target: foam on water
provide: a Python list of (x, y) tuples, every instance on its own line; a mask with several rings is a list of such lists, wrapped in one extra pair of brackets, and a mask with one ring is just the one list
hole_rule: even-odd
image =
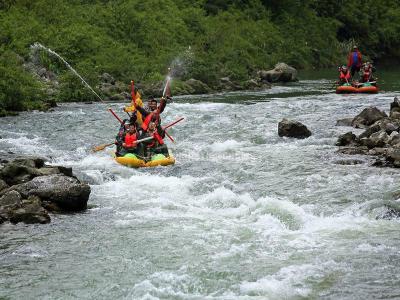
[[(35, 227), (21, 226), (17, 240), (9, 226), (4, 224), (1, 238), (6, 248), (0, 248), (1, 267), (25, 272), (8, 273), (0, 278), (0, 283), (13, 298), (43, 298), (43, 285), (51, 298), (66, 298), (76, 295), (101, 298), (140, 299), (265, 299), (340, 298), (344, 289), (350, 290), (349, 297), (359, 295), (363, 290), (356, 284), (365, 283), (376, 293), (393, 289), (395, 285), (374, 284), (377, 277), (397, 276), (396, 263), (399, 253), (398, 233), (400, 222), (376, 218), (386, 212), (391, 192), (396, 191), (400, 177), (396, 170), (372, 168), (367, 163), (354, 166), (339, 165), (335, 161), (347, 158), (335, 152), (334, 142), (339, 134), (346, 132), (348, 128), (334, 126), (337, 119), (353, 115), (371, 103), (386, 109), (391, 98), (385, 95), (362, 97), (358, 95), (348, 99), (335, 94), (303, 95), (303, 87), (311, 91), (326, 80), (274, 88), (268, 91), (184, 97), (168, 105), (163, 115), (163, 122), (173, 121), (177, 116), (185, 116), (185, 121), (170, 130), (178, 144), (172, 146), (177, 164), (167, 168), (133, 169), (114, 163), (111, 149), (96, 153), (90, 153), (91, 147), (113, 141), (118, 125), (106, 112), (104, 104), (67, 104), (57, 108), (53, 114), (32, 114), (28, 125), (25, 116), (15, 117), (15, 124), (0, 118), (0, 147), (26, 153), (52, 156), (51, 163), (71, 166), (78, 177), (90, 183), (92, 190), (89, 204), (96, 206), (83, 214), (53, 216), (51, 224)], [(313, 131), (313, 136), (304, 140), (283, 139), (277, 135), (277, 124), (284, 116), (304, 122)], [(25, 288), (17, 283), (41, 275), (39, 270), (47, 270), (46, 283), (36, 282)], [(54, 115), (60, 128), (53, 132)], [(18, 257), (27, 257), (23, 266)], [(116, 109), (123, 104), (112, 104)], [(382, 270), (376, 266), (388, 266)]]

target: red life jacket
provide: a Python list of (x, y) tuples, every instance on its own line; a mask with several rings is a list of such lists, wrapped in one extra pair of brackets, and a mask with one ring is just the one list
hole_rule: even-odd
[(164, 143), (163, 139), (161, 137), (156, 130), (153, 134), (153, 138), (154, 138), (153, 142), (147, 145), (148, 148), (151, 148), (156, 146), (156, 141), (159, 145), (163, 145)]
[[(142, 124), (142, 129), (145, 131), (147, 131), (149, 125), (152, 120), (156, 123), (157, 126), (160, 122), (160, 118), (158, 113), (156, 112), (150, 112), (152, 113), (148, 114)], [(155, 119), (157, 120), (153, 120), (153, 119), (157, 118)]]
[(136, 133), (132, 134), (128, 133), (125, 136), (125, 140), (124, 140), (127, 148), (128, 147), (132, 147), (137, 146), (133, 143), (136, 141), (137, 141), (137, 137)]
[(344, 80), (344, 82), (347, 78), (347, 81), (350, 80), (351, 76), (349, 71), (348, 70), (345, 74), (342, 70), (340, 73), (339, 79), (342, 80)]
[(363, 82), (365, 82), (369, 81), (371, 74), (372, 73), (368, 70), (369, 71), (364, 71), (363, 76)]

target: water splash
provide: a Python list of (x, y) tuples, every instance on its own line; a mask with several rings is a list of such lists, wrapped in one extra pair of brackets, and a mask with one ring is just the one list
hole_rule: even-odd
[(188, 73), (193, 63), (194, 55), (193, 51), (192, 50), (190, 45), (184, 52), (180, 54), (171, 62), (169, 70), (169, 75), (172, 77), (176, 78), (180, 78), (184, 77), (189, 74)]
[(185, 51), (177, 56), (171, 63), (169, 68), (168, 69), (168, 74), (165, 79), (164, 82), (164, 87), (162, 95), (165, 97), (166, 95), (170, 95), (171, 94), (169, 90), (171, 82), (173, 78), (181, 78), (186, 76), (192, 64), (194, 55), (191, 49), (190, 45)]
[(62, 61), (67, 67), (70, 70), (79, 78), (80, 78), (82, 82), (101, 102), (105, 102), (103, 100), (94, 90), (84, 79), (66, 60), (57, 53), (49, 48), (48, 48), (37, 42), (30, 46), (33, 52), (35, 52), (41, 49), (56, 57)]

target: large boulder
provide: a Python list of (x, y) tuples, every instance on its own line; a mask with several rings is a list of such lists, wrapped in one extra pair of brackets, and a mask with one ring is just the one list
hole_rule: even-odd
[(230, 91), (235, 90), (241, 90), (243, 89), (242, 86), (239, 85), (231, 81), (232, 80), (228, 77), (222, 77), (224, 78), (220, 78), (220, 82), (219, 85), (222, 90), (226, 90)]
[(304, 125), (301, 123), (297, 121), (291, 120), (284, 118), (278, 125), (278, 135), (282, 137), (282, 136), (291, 137), (302, 139), (306, 138), (312, 135), (311, 131)]
[(352, 126), (356, 128), (365, 128), (373, 124), (377, 121), (382, 119), (383, 118), (387, 117), (386, 113), (381, 111), (375, 107), (369, 107), (364, 109), (361, 113), (354, 118), (352, 122)]
[(21, 205), (22, 198), (20, 194), (16, 191), (14, 190), (10, 190), (2, 196), (0, 198), (0, 207), (13, 206), (13, 207)]
[(337, 120), (336, 125), (337, 126), (347, 126), (351, 127), (352, 125), (351, 126), (353, 118), (343, 118), (345, 119), (341, 119)]
[[(6, 163), (0, 171), (0, 177), (9, 185), (13, 185), (28, 182), (33, 178), (39, 176), (55, 174), (64, 174), (67, 176), (72, 176), (72, 169), (68, 167), (58, 166), (44, 166), (44, 159), (36, 157), (31, 158), (18, 158)], [(0, 191), (4, 188), (0, 188)]]
[(190, 79), (185, 82), (190, 88), (193, 92), (193, 94), (205, 94), (210, 92), (211, 90), (208, 86), (208, 85), (199, 80), (193, 79), (194, 78)]
[(26, 198), (33, 195), (38, 197), (44, 201), (55, 203), (57, 206), (66, 211), (79, 211), (87, 208), (87, 203), (90, 193), (90, 188), (88, 184), (81, 183), (79, 180), (73, 177), (68, 177), (62, 174), (56, 174), (54, 175), (49, 175), (36, 177), (26, 183), (12, 186), (7, 190), (16, 190), (21, 194), (23, 198)]
[(9, 187), (9, 186), (4, 180), (0, 179), (0, 191), (1, 191)]
[(390, 105), (390, 117), (394, 118), (398, 118), (400, 115), (400, 102), (398, 98), (396, 96), (393, 101)]
[(339, 136), (337, 143), (336, 141), (336, 146), (346, 146), (355, 143), (357, 138), (356, 135), (351, 132), (348, 132), (344, 134)]
[(21, 222), (28, 224), (40, 223), (41, 224), (50, 223), (50, 217), (47, 211), (41, 206), (41, 202), (39, 198), (34, 196), (30, 196), (28, 200), (26, 200), (22, 203), (22, 207), (16, 209), (10, 212), (9, 216), (10, 222), (15, 224)]
[(278, 82), (289, 82), (298, 81), (297, 76), (297, 70), (294, 68), (284, 63), (278, 63), (273, 70), (265, 71), (263, 70), (258, 72), (259, 78), (260, 76), (261, 81), (266, 81), (271, 83)]

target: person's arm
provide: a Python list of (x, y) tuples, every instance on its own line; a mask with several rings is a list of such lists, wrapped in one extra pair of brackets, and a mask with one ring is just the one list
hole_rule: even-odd
[(159, 113), (162, 113), (163, 112), (165, 108), (167, 103), (167, 99), (171, 97), (166, 97), (168, 98), (161, 98), (159, 108), (158, 106)]
[(135, 105), (136, 110), (140, 112), (144, 118), (148, 116), (147, 115), (151, 114), (149, 113), (151, 112), (147, 112), (143, 107)]
[(352, 63), (352, 56), (351, 52), (348, 56), (348, 62), (347, 66), (350, 67), (351, 67)]

